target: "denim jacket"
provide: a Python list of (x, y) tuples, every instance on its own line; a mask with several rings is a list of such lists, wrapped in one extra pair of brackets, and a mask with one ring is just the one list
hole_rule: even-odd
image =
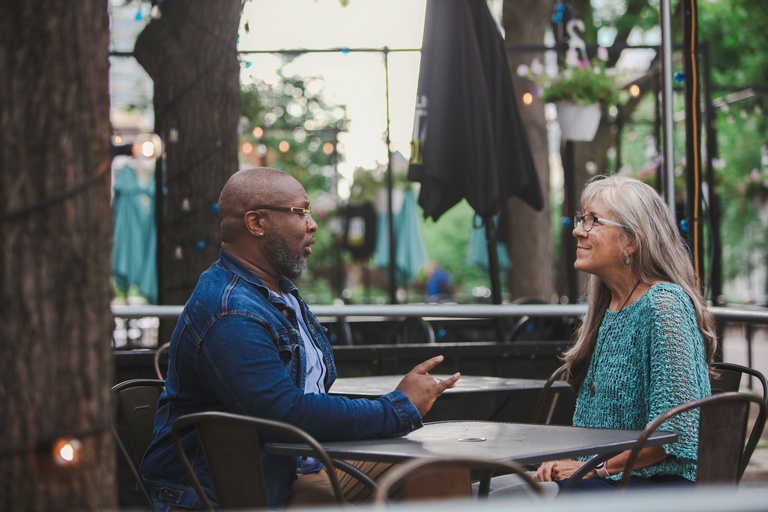
[[(299, 427), (321, 441), (365, 439), (404, 435), (422, 426), (420, 414), (404, 393), (394, 391), (375, 400), (353, 399), (325, 394), (303, 394), (306, 356), (295, 313), (281, 298), (271, 294), (261, 280), (222, 250), (219, 259), (202, 274), (179, 319), (171, 339), (166, 389), (160, 399), (154, 425), (153, 438), (144, 456), (140, 470), (155, 500), (177, 506), (201, 508), (202, 504), (180, 465), (172, 445), (170, 435), (173, 422), (182, 415), (203, 411), (223, 411), (283, 421)], [(272, 508), (283, 507), (295, 476), (295, 458), (263, 455), (268, 499)], [(297, 288), (287, 278), (281, 277), (281, 290), (297, 298), (311, 335), (321, 350), (327, 367), (325, 389), (329, 389), (337, 376), (330, 344), (319, 322), (299, 296)], [(181, 443), (212, 503), (216, 502), (195, 432), (181, 430)]]

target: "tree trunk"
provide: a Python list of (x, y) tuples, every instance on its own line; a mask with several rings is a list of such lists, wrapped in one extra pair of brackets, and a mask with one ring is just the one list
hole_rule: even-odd
[[(530, 105), (521, 104), (521, 115), (527, 133), (545, 200), (545, 206), (541, 212), (535, 211), (518, 198), (512, 198), (507, 205), (510, 212), (509, 233), (509, 249), (512, 266), (509, 279), (509, 288), (512, 299), (529, 298), (551, 300), (553, 292), (551, 221), (549, 187), (548, 145), (543, 103), (537, 100)], [(552, 7), (549, 3), (538, 0), (505, 0), (503, 4), (503, 21), (506, 43), (514, 45), (543, 45), (544, 33), (552, 12)], [(530, 64), (534, 57), (542, 58), (542, 52), (512, 51), (508, 53), (508, 61), (519, 103), (523, 92), (534, 90), (531, 83), (517, 76), (515, 71), (520, 64)]]
[(228, 178), (238, 170), (238, 126), (240, 107), (239, 62), (236, 44), (242, 4), (240, 0), (213, 1), (207, 0), (167, 0), (161, 3), (161, 17), (150, 22), (136, 40), (134, 56), (154, 81), (155, 129), (165, 143), (165, 156), (158, 173), (158, 216), (159, 304), (185, 304), (200, 275), (217, 257), (219, 244), (219, 221), (216, 208), (219, 192)]
[[(113, 322), (109, 307), (111, 233), (108, 68), (108, 4), (103, 0), (81, 0), (76, 4), (38, 0), (8, 0), (0, 3), (0, 135), (0, 248), (0, 326), (0, 404), (2, 432), (0, 443), (0, 511), (114, 510), (116, 503), (114, 447), (109, 428), (112, 417), (110, 400), (113, 366), (110, 342)], [(83, 444), (79, 466), (67, 468), (53, 465), (50, 444), (61, 436), (75, 437)]]

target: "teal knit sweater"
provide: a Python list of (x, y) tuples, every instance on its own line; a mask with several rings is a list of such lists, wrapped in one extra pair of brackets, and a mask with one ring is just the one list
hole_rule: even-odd
[[(694, 309), (689, 296), (677, 285), (663, 281), (653, 286), (637, 301), (617, 313), (606, 310), (598, 335), (597, 343), (586, 378), (580, 388), (573, 420), (575, 426), (618, 429), (641, 430), (658, 415), (672, 407), (707, 396), (711, 393), (703, 339), (698, 328)], [(662, 425), (661, 429), (678, 433), (680, 441), (663, 446), (669, 457), (659, 463), (633, 472), (634, 475), (647, 478), (654, 475), (678, 475), (695, 482), (698, 439), (698, 411), (690, 411), (669, 420)], [(593, 378), (595, 385), (594, 397), (588, 391)], [(620, 473), (609, 477), (616, 480), (622, 477)]]

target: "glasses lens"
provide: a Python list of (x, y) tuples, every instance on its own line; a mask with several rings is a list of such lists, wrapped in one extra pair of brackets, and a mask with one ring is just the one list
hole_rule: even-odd
[(592, 228), (594, 224), (594, 216), (590, 214), (584, 214), (578, 211), (574, 216), (574, 229), (581, 226), (584, 231), (589, 232)]

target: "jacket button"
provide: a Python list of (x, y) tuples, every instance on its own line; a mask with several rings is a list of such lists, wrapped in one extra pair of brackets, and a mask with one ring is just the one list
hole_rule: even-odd
[(285, 317), (289, 317), (290, 314), (288, 310), (283, 310), (282, 313)]

